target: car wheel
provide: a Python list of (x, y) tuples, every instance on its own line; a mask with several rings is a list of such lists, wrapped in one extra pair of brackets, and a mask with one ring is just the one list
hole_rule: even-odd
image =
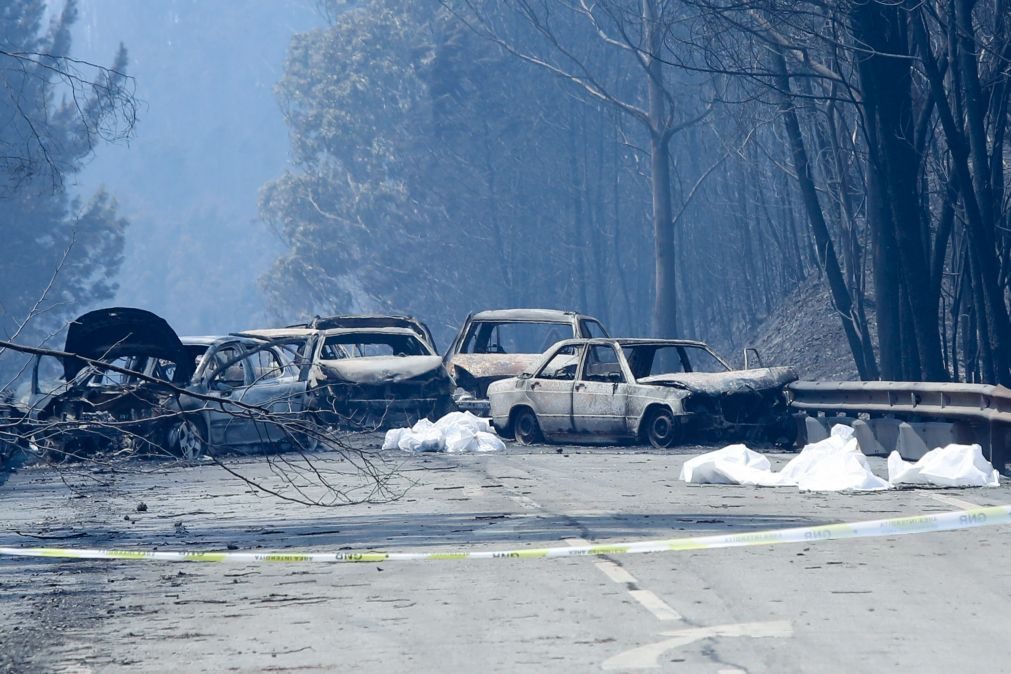
[(532, 445), (543, 441), (543, 436), (536, 416), (534, 412), (528, 408), (524, 408), (517, 412), (513, 422), (513, 429), (515, 438), (518, 443), (522, 445)]
[(183, 416), (169, 429), (169, 447), (172, 452), (187, 460), (196, 460), (208, 453), (207, 437), (203, 427), (203, 423), (197, 418), (189, 416)]
[(433, 422), (437, 421), (449, 413), (457, 411), (456, 405), (451, 395), (445, 395), (438, 398), (434, 403), (431, 412), (427, 418)]
[(318, 451), (323, 443), (321, 436), (327, 431), (327, 427), (320, 423), (318, 419), (313, 415), (313, 412), (309, 412), (300, 423), (302, 423), (304, 430), (294, 431), (290, 437), (293, 445), (292, 449), (311, 452)]
[(787, 415), (772, 422), (766, 429), (766, 440), (777, 447), (784, 449), (791, 449), (795, 447), (799, 432), (798, 423), (792, 416)]
[(650, 445), (656, 448), (668, 448), (676, 444), (680, 438), (680, 424), (670, 410), (665, 408), (657, 410), (650, 415), (647, 422), (646, 434)]

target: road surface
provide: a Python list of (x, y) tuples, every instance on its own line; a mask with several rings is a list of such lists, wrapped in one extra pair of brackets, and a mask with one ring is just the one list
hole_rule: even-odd
[[(546, 560), (437, 561), (346, 565), (265, 565), (0, 559), (0, 672), (313, 672), (326, 671), (399, 672), (630, 671), (640, 669), (721, 674), (750, 672), (1006, 671), (1005, 616), (1011, 587), (1011, 531), (996, 527), (915, 536), (675, 553)], [(136, 461), (123, 470), (33, 468), (17, 472), (0, 486), (0, 544), (176, 550), (428, 550), (533, 547), (750, 531), (897, 516), (1011, 502), (1008, 486), (983, 490), (912, 490), (857, 494), (823, 494), (732, 486), (687, 486), (677, 480), (681, 464), (702, 447), (662, 452), (640, 448), (509, 447), (503, 453), (476, 455), (386, 455), (399, 476), (395, 501), (330, 509), (298, 505), (261, 494), (217, 465), (179, 466)], [(228, 469), (264, 486), (282, 488), (297, 466), (268, 465), (262, 457), (230, 459)], [(313, 497), (313, 473), (294, 479)], [(321, 462), (317, 469), (348, 471), (347, 463)], [(348, 477), (325, 472), (331, 483)], [(883, 475), (883, 460), (871, 463)]]

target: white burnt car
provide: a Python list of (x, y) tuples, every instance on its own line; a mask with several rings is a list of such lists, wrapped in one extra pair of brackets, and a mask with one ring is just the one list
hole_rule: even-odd
[(738, 437), (790, 445), (796, 433), (784, 393), (785, 385), (797, 379), (796, 372), (787, 367), (735, 370), (705, 344), (697, 341), (646, 339), (570, 339), (555, 344), (534, 367), (518, 376), (493, 383), (488, 388), (493, 424), (498, 432), (523, 444), (550, 441), (602, 443), (638, 441), (665, 448), (691, 438), (722, 439)]

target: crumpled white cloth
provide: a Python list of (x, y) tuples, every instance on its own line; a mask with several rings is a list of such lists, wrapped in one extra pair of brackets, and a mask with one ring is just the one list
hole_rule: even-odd
[(889, 481), (894, 485), (928, 485), (948, 487), (999, 487), (999, 473), (983, 455), (979, 444), (968, 445), (950, 444), (944, 447), (930, 450), (915, 463), (904, 461), (898, 453), (893, 451), (888, 458)]
[[(947, 452), (943, 461), (937, 457), (914, 471), (914, 465), (904, 462), (895, 454), (889, 458), (890, 482), (874, 475), (850, 427), (840, 424), (833, 427), (829, 438), (808, 445), (779, 472), (773, 472), (767, 458), (743, 445), (733, 445), (685, 461), (680, 478), (689, 483), (737, 484), (755, 486), (793, 486), (805, 491), (874, 491), (888, 489), (898, 483), (909, 484), (911, 479), (922, 479), (916, 484), (932, 484), (943, 486), (996, 486), (996, 473), (985, 459), (977, 445), (974, 456), (967, 458), (964, 452)], [(904, 467), (906, 481), (898, 482), (894, 479)], [(984, 485), (978, 477), (984, 474), (991, 480)], [(915, 466), (920, 466), (929, 454)]]
[(384, 437), (383, 450), (398, 449), (411, 452), (439, 452), (456, 453), (497, 451), (505, 449), (505, 444), (495, 433), (490, 424), (490, 420), (478, 417), (468, 412), (453, 412), (444, 416), (434, 423), (427, 419), (421, 419), (410, 428), (390, 429)]
[(690, 459), (683, 464), (680, 479), (688, 483), (737, 484), (747, 485), (770, 486), (769, 480), (774, 477), (769, 460), (763, 455), (748, 448), (742, 444), (735, 444)]

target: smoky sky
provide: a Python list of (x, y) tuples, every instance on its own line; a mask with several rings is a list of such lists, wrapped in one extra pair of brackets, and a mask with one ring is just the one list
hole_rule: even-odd
[[(129, 52), (129, 74), (136, 78), (136, 93), (141, 102), (135, 133), (127, 143), (100, 147), (73, 187), (85, 198), (102, 185), (119, 201), (121, 212), (130, 221), (116, 304), (148, 308), (164, 316), (181, 334), (218, 333), (255, 326), (266, 320), (257, 279), (283, 249), (276, 236), (257, 217), (258, 188), (284, 171), (288, 155), (288, 133), (272, 88), (282, 74), (290, 36), (323, 22), (312, 0), (245, 0), (241, 2), (202, 2), (198, 0), (89, 0), (80, 3), (72, 53), (75, 57), (110, 65), (120, 42)], [(55, 2), (52, 11), (59, 11), (63, 3)]]

